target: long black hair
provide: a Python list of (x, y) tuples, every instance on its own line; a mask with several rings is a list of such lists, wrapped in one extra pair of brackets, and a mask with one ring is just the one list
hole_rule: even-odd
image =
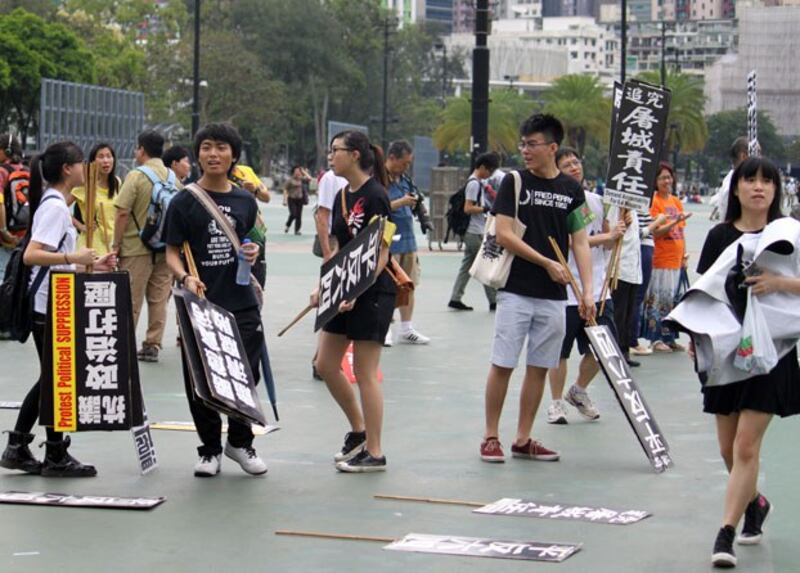
[(728, 204), (725, 218), (726, 222), (731, 223), (738, 219), (742, 213), (741, 203), (736, 191), (740, 180), (754, 177), (760, 172), (763, 177), (773, 182), (775, 190), (774, 196), (767, 213), (767, 223), (771, 222), (783, 216), (780, 209), (782, 184), (780, 172), (776, 166), (768, 159), (761, 157), (750, 157), (740, 164), (733, 173), (728, 194)]
[(350, 151), (359, 151), (359, 166), (361, 170), (375, 177), (384, 187), (388, 188), (389, 182), (389, 178), (386, 171), (383, 151), (381, 147), (374, 144), (370, 143), (369, 138), (364, 133), (353, 130), (347, 130), (334, 135), (331, 139), (331, 143), (337, 139), (342, 139), (346, 148)]
[(31, 174), (29, 186), (29, 203), (32, 218), (41, 200), (45, 187), (45, 183), (52, 185), (62, 182), (62, 169), (64, 165), (70, 165), (83, 162), (84, 154), (80, 147), (72, 141), (64, 141), (51, 144), (44, 152), (33, 157), (30, 167)]
[(108, 176), (108, 193), (109, 199), (113, 198), (117, 191), (118, 191), (119, 183), (116, 177), (116, 173), (117, 159), (115, 149), (108, 143), (102, 142), (95, 145), (90, 151), (88, 161), (91, 162), (95, 161), (97, 154), (104, 149), (108, 149), (112, 155), (113, 161), (112, 168)]

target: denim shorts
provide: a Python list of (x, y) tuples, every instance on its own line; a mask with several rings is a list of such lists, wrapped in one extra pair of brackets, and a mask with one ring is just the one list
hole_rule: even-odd
[(497, 294), (497, 305), (491, 363), (496, 366), (506, 368), (515, 368), (527, 336), (528, 343), (526, 365), (544, 368), (552, 368), (558, 366), (562, 343), (566, 329), (565, 309), (567, 304), (565, 300), (552, 300), (529, 297), (502, 291)]

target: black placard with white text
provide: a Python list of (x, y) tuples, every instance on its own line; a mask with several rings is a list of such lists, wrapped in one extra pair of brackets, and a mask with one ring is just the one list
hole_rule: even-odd
[(617, 525), (629, 525), (640, 521), (650, 516), (649, 512), (642, 510), (617, 510), (600, 507), (593, 507), (549, 502), (545, 503), (515, 498), (503, 498), (487, 505), (474, 510), (472, 512), (487, 515), (501, 515), (538, 518), (556, 520), (581, 521)]
[(388, 550), (489, 558), (531, 561), (560, 562), (568, 558), (580, 550), (581, 544), (571, 543), (553, 543), (530, 541), (505, 540), (497, 539), (411, 533), (383, 548)]
[(76, 507), (110, 509), (149, 510), (163, 503), (166, 499), (165, 497), (149, 498), (134, 498), (105, 496), (71, 495), (55, 493), (35, 492), (8, 491), (0, 493), (0, 503), (11, 504), (36, 505), (60, 507)]

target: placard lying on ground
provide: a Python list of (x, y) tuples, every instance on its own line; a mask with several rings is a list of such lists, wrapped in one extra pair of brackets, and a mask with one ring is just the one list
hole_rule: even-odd
[(561, 562), (568, 558), (580, 550), (581, 544), (565, 543), (547, 543), (532, 541), (513, 541), (482, 538), (419, 534), (411, 533), (383, 548), (389, 550), (493, 558), (536, 561)]
[(618, 114), (613, 125), (611, 148), (605, 190), (603, 196), (604, 203), (632, 209), (648, 209), (653, 191), (665, 135), (670, 104), (670, 91), (635, 80), (631, 80), (624, 83)]
[(22, 404), (22, 402), (10, 401), (0, 401), (0, 409), (20, 409)]
[(132, 307), (128, 274), (124, 272), (90, 274), (86, 273), (56, 272), (50, 274), (50, 287), (43, 359), (43, 380), (52, 380), (52, 384), (42, 384), (39, 424), (52, 427), (58, 432), (127, 430), (143, 424), (144, 409), (137, 369), (131, 369), (136, 362), (132, 320)]
[(255, 387), (255, 380), (233, 315), (205, 298), (201, 299), (185, 289), (173, 289), (183, 349), (195, 395), (213, 409), (246, 422), (266, 426), (266, 420)]
[[(194, 423), (182, 421), (165, 421), (151, 424), (150, 428), (154, 430), (177, 431), (182, 431), (195, 432), (196, 430)], [(266, 435), (276, 431), (280, 430), (280, 426), (270, 425), (264, 427), (256, 425), (252, 425), (251, 429), (254, 435)], [(227, 433), (228, 429), (227, 423), (222, 423), (222, 433)]]
[(84, 496), (38, 492), (7, 491), (9, 492), (0, 492), (0, 503), (54, 506), (63, 507), (77, 507), (146, 510), (151, 509), (163, 503), (166, 499), (165, 497), (149, 498), (135, 498), (100, 496)]
[(669, 452), (669, 447), (638, 386), (632, 378), (629, 368), (613, 336), (607, 326), (585, 327), (585, 330), (593, 352), (599, 364), (653, 468), (659, 473), (673, 465)]
[(499, 500), (480, 508), (473, 510), (473, 512), (488, 515), (503, 515), (563, 520), (584, 521), (620, 525), (628, 525), (642, 520), (650, 516), (649, 512), (641, 510), (616, 510), (583, 506), (577, 506), (550, 502), (545, 504), (533, 501), (514, 498), (503, 498)]
[(338, 313), (340, 302), (353, 300), (368, 289), (375, 282), (385, 219), (377, 218), (369, 226), (350, 241), (329, 260), (320, 266), (319, 301), (314, 330), (319, 330)]

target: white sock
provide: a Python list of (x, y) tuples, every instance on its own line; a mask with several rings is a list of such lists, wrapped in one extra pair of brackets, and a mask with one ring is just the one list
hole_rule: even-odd
[(400, 324), (401, 333), (406, 334), (412, 331), (413, 329), (412, 321), (401, 321)]

